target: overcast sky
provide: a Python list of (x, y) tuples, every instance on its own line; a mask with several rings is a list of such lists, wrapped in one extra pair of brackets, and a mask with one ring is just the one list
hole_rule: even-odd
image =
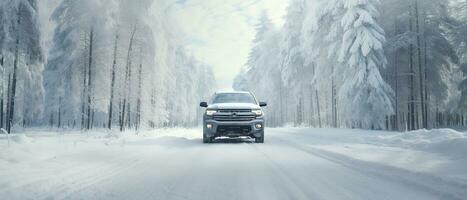
[(255, 26), (261, 13), (265, 10), (277, 27), (282, 26), (288, 0), (173, 0), (177, 2), (170, 8), (170, 12), (179, 24), (184, 36), (183, 41), (185, 41), (188, 49), (194, 54), (196, 58), (213, 66), (215, 74), (220, 90), (230, 90), (234, 78), (246, 62), (253, 38), (255, 34)]

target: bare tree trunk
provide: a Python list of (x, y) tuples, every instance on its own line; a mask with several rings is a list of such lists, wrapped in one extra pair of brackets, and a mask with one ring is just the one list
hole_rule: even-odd
[(132, 128), (131, 123), (131, 102), (130, 104), (131, 99), (129, 99), (127, 100), (126, 113), (126, 117), (127, 115), (126, 121), (125, 123), (127, 128), (130, 129)]
[(439, 99), (435, 98), (435, 107), (436, 119), (435, 128), (439, 128), (440, 126), (441, 117), (440, 116), (438, 104), (438, 100)]
[(15, 98), (16, 94), (17, 73), (17, 70), (19, 62), (19, 43), (20, 41), (19, 36), (20, 38), (19, 28), (21, 24), (21, 18), (19, 13), (19, 9), (18, 7), (17, 21), (16, 34), (15, 51), (15, 55), (13, 73), (11, 89), (10, 104), (9, 116), (8, 121), (8, 133), (11, 133), (11, 126), (13, 125), (14, 115)]
[(301, 92), (298, 98), (298, 103), (296, 109), (296, 120), (294, 120), (296, 124), (294, 125), (297, 126), (301, 126), (303, 123), (303, 93)]
[(85, 128), (85, 113), (86, 105), (87, 85), (86, 87), (87, 79), (87, 66), (83, 65), (83, 82), (81, 105), (81, 129), (84, 130)]
[(400, 126), (399, 121), (400, 116), (399, 115), (399, 78), (398, 53), (396, 50), (395, 55), (395, 67), (394, 65), (395, 73), (395, 110), (395, 122), (396, 120), (395, 126), (395, 130), (400, 130), (399, 127)]
[(2, 67), (2, 89), (1, 87), (2, 91), (1, 94), (2, 96), (0, 100), (0, 128), (1, 128), (5, 127), (2, 125), (4, 124), (3, 122), (5, 114), (3, 109), (4, 105), (5, 91), (5, 76), (6, 72), (4, 62), (5, 57), (2, 56), (2, 59), (0, 60), (0, 64)]
[(120, 100), (119, 107), (119, 119), (120, 131), (123, 131), (124, 130), (124, 126), (123, 122), (124, 118), (125, 103)]
[(59, 97), (58, 112), (58, 123), (57, 127), (60, 128), (61, 126), (61, 115), (62, 101), (62, 97)]
[(52, 112), (49, 119), (49, 127), (53, 127), (54, 121), (54, 116)]
[[(86, 117), (86, 108), (87, 90), (87, 68), (88, 68), (87, 64), (87, 60), (88, 60), (86, 56), (87, 54), (84, 53), (83, 56), (82, 75), (83, 83), (82, 81), (82, 86), (81, 105), (81, 130), (85, 130), (86, 124), (85, 115)], [(84, 40), (83, 52), (85, 52), (86, 51), (88, 46), (86, 40), (86, 33), (83, 42)]]
[(417, 51), (418, 63), (419, 83), (420, 103), (422, 119), (422, 128), (427, 128), (426, 114), (425, 107), (425, 103), (424, 86), (423, 82), (424, 78), (423, 79), (422, 62), (421, 41), (421, 37), (419, 17), (419, 11), (418, 0), (415, 0), (415, 17), (416, 23), (417, 43)]
[(7, 131), (9, 134), (10, 127), (9, 120), (10, 110), (11, 102), (10, 104), (11, 98), (10, 99), (11, 93), (11, 74), (9, 74), (8, 77), (7, 95), (7, 108), (6, 115), (6, 119), (5, 123)]
[[(410, 76), (409, 74), (410, 92), (410, 96), (408, 106), (408, 112), (409, 130), (415, 130), (415, 111), (414, 82), (414, 72), (415, 74), (413, 67), (414, 67), (413, 60), (413, 51), (414, 47), (412, 43), (409, 46), (409, 70)], [(409, 29), (411, 33), (413, 30), (413, 22), (412, 24), (413, 12), (411, 7), (410, 10), (410, 14)]]
[(133, 68), (129, 67), (128, 80), (128, 88), (127, 95), (128, 93), (127, 100), (127, 121), (126, 123), (128, 128), (131, 129), (132, 125), (131, 123), (132, 119), (131, 112), (131, 100), (132, 95), (131, 91), (132, 75), (132, 69)]
[(335, 129), (337, 126), (337, 106), (336, 87), (334, 77), (333, 75), (331, 87), (332, 93), (331, 97), (332, 101), (332, 125)]
[[(156, 105), (156, 91), (153, 87), (151, 95), (151, 114), (154, 115), (155, 115)], [(155, 118), (152, 118), (151, 121), (151, 128), (155, 128), (155, 121), (153, 119)]]
[(118, 32), (115, 37), (114, 46), (114, 50), (113, 55), (114, 53), (112, 66), (111, 73), (110, 98), (108, 115), (108, 119), (107, 128), (110, 129), (112, 128), (112, 124), (113, 106), (114, 97), (115, 81), (115, 73), (117, 54), (117, 48), (119, 36)]
[(315, 93), (315, 95), (317, 104), (317, 112), (318, 116), (319, 128), (322, 128), (321, 118), (320, 109), (319, 99), (318, 90), (315, 90), (316, 95)]
[(2, 66), (2, 83), (1, 87), (0, 108), (0, 129), (3, 128), (4, 128), (4, 85), (4, 78), (6, 71), (4, 65), (4, 58), (3, 55), (0, 61), (0, 66)]
[[(428, 60), (427, 49), (427, 40), (425, 36), (424, 41), (424, 83), (424, 95), (425, 100), (424, 105), (425, 115), (424, 120), (425, 118), (425, 128), (429, 128), (431, 127), (428, 127), (429, 115), (429, 109), (428, 107), (430, 99), (429, 99), (427, 79), (427, 64)], [(427, 15), (425, 9), (423, 12), (423, 21), (425, 27), (426, 25), (426, 19)]]
[[(137, 113), (135, 124), (136, 122), (136, 130), (138, 130), (140, 126), (141, 122), (141, 103), (142, 85), (142, 60), (141, 58), (140, 64), (138, 71), (138, 90), (137, 99)], [(142, 57), (142, 52), (139, 53), (141, 53), (141, 57)]]
[[(4, 97), (3, 90), (2, 92), (0, 102), (0, 128), (4, 128), (3, 124), (4, 126), (4, 99), (3, 95)], [(3, 89), (3, 84), (2, 87)]]
[[(131, 55), (133, 46), (134, 38), (136, 31), (136, 25), (135, 25), (131, 33), (128, 50), (127, 53), (126, 72), (125, 77), (124, 92), (122, 105), (121, 116), (120, 131), (124, 131), (125, 121), (125, 116), (127, 101), (128, 96), (130, 92), (129, 93), (130, 88), (129, 83), (130, 85), (131, 61)], [(128, 118), (130, 117), (129, 115)]]
[[(332, 87), (331, 90), (326, 90), (324, 93), (325, 100), (323, 104), (324, 104), (325, 112), (325, 117), (324, 115), (325, 122), (325, 126), (328, 127), (332, 127), (332, 104), (333, 104), (332, 99)], [(328, 95), (329, 93), (330, 97), (326, 95)], [(331, 100), (331, 102), (328, 101)], [(331, 104), (331, 107), (328, 106), (330, 106)], [(331, 109), (331, 112), (328, 111), (330, 111)]]
[[(420, 120), (420, 115), (417, 113), (415, 116), (415, 120), (417, 129), (419, 129), (421, 127)], [(417, 106), (418, 106), (417, 104), (415, 109), (417, 111), (418, 111), (418, 107)]]
[(280, 100), (279, 98), (280, 103), (279, 101), (280, 107), (280, 124), (282, 125), (284, 121), (283, 103), (283, 92), (282, 79), (279, 84), (279, 90)]
[(313, 99), (313, 92), (311, 89), (310, 94), (310, 118), (309, 125), (312, 126), (314, 125), (314, 119), (313, 121), (314, 114), (314, 110), (313, 106), (314, 108)]
[(94, 27), (91, 27), (90, 31), (89, 42), (89, 55), (88, 60), (89, 58), (88, 65), (88, 80), (87, 85), (88, 89), (87, 112), (87, 126), (86, 124), (87, 130), (89, 130), (91, 129), (91, 122), (92, 98), (92, 91), (93, 93), (92, 86), (92, 74), (93, 56), (93, 52), (94, 32)]
[(95, 113), (95, 109), (92, 109), (91, 114), (91, 124), (90, 122), (91, 126), (90, 124), (90, 129), (93, 129), (94, 125), (94, 119)]
[[(394, 74), (395, 86), (395, 119), (394, 128), (395, 130), (399, 130), (399, 87), (399, 75), (398, 56), (398, 51), (397, 49), (394, 53)], [(394, 23), (395, 35), (399, 33), (399, 30), (397, 24), (397, 17), (394, 21)]]

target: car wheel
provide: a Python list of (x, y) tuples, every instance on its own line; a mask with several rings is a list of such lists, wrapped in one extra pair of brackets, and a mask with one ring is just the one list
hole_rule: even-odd
[(259, 137), (255, 138), (255, 143), (264, 143), (264, 132), (262, 132), (261, 135), (261, 137)]
[(208, 137), (207, 136), (203, 134), (203, 143), (212, 143), (212, 138)]

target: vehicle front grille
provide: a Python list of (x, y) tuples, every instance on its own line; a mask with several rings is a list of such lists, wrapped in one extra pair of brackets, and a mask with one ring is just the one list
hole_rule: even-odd
[(214, 116), (214, 120), (221, 121), (251, 121), (256, 118), (253, 116), (240, 116), (242, 117), (238, 116), (236, 117), (230, 116)]
[(214, 120), (221, 121), (251, 121), (255, 119), (256, 118), (255, 114), (250, 111), (252, 110), (248, 110), (242, 109), (244, 110), (218, 110), (218, 113), (217, 113), (213, 116)]
[(236, 126), (220, 125), (222, 126), (218, 126), (217, 131), (219, 133), (249, 133), (251, 131), (251, 127), (249, 126)]
[(252, 111), (249, 109), (220, 109), (222, 110), (218, 110), (218, 112), (223, 113), (247, 113)]

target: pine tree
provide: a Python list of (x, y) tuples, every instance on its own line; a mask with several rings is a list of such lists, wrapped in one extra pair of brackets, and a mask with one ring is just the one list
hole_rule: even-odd
[[(458, 87), (460, 91), (460, 94), (458, 106), (460, 113), (463, 113), (463, 117), (465, 121), (467, 110), (467, 39), (465, 36), (467, 33), (467, 1), (456, 1), (452, 3), (452, 7), (453, 13), (451, 18), (448, 18), (450, 23), (448, 23), (450, 30), (449, 34), (452, 41), (454, 47), (459, 58), (460, 70), (463, 74), (460, 82)], [(464, 126), (466, 122), (464, 122)]]
[(355, 123), (354, 119), (359, 119), (363, 127), (368, 128), (384, 128), (385, 117), (393, 114), (392, 95), (393, 91), (382, 78), (380, 73), (379, 68), (384, 68), (387, 62), (384, 54), (383, 45), (385, 41), (384, 31), (377, 22), (376, 19), (379, 15), (376, 7), (378, 0), (371, 0), (362, 2), (357, 0), (349, 0), (344, 5), (345, 12), (341, 22), (344, 31), (342, 47), (340, 52), (339, 61), (344, 64), (343, 74), (342, 78), (345, 84), (340, 88), (339, 96), (342, 102), (349, 102), (342, 106), (342, 108), (346, 114), (346, 120)]

